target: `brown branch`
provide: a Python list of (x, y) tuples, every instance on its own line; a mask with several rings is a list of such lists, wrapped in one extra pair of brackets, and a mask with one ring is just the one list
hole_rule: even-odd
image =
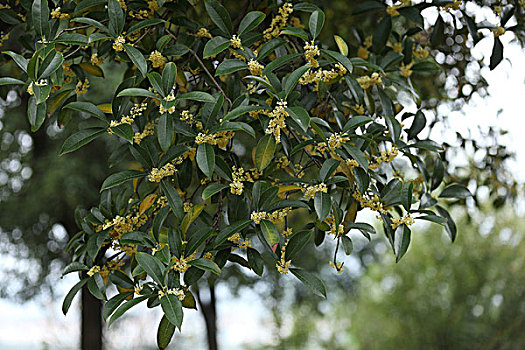
[[(320, 169), (322, 166), (317, 159), (316, 159), (305, 149), (303, 149), (304, 151), (315, 164), (316, 164)], [(289, 130), (289, 131), (294, 137), (298, 143), (302, 143), (301, 142), (295, 133), (290, 129)]]
[[(214, 84), (224, 97), (227, 102), (228, 102), (229, 108), (230, 109), (232, 105), (232, 101), (229, 99), (224, 91), (213, 76), (209, 71), (202, 61), (195, 52), (190, 48), (189, 47), (189, 52), (191, 53), (208, 76), (212, 81)], [(176, 36), (172, 33), (167, 29), (164, 30), (176, 40)]]

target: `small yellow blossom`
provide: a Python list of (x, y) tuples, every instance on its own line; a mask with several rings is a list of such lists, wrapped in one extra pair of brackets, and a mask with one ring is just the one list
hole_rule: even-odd
[(138, 132), (134, 134), (134, 143), (139, 144), (140, 144), (142, 140), (146, 137), (154, 134), (154, 122), (152, 121), (150, 121), (145, 127), (143, 131), (142, 132)]
[(180, 273), (186, 272), (189, 268), (190, 266), (188, 263), (196, 258), (196, 256), (197, 252), (194, 252), (189, 256), (185, 258), (183, 253), (180, 258), (174, 257), (172, 257), (172, 261), (174, 262), (173, 266), (171, 268), (176, 271)]
[(311, 65), (311, 66), (315, 68), (319, 67), (319, 63), (315, 57), (320, 55), (320, 53), (319, 48), (315, 45), (313, 41), (311, 42), (307, 42), (304, 47), (305, 53), (304, 53), (307, 63)]
[(112, 46), (115, 51), (119, 52), (124, 50), (124, 46), (123, 45), (125, 42), (125, 38), (121, 35), (115, 39), (115, 40)]
[(85, 82), (78, 81), (78, 82), (75, 89), (76, 94), (79, 95), (85, 94), (87, 93), (90, 86), (88, 79), (87, 78), (83, 81)]
[(173, 164), (169, 163), (168, 163), (163, 166), (163, 167), (159, 169), (157, 168), (153, 168), (148, 176), (148, 180), (151, 182), (159, 182), (165, 177), (172, 176), (177, 170)]
[(291, 264), (291, 260), (286, 261), (286, 247), (288, 243), (288, 239), (283, 246), (282, 245), (281, 252), (280, 260), (276, 265), (277, 269), (280, 274), (286, 274), (289, 272), (289, 268)]
[(250, 71), (251, 74), (257, 76), (262, 76), (262, 71), (264, 68), (264, 66), (258, 62), (252, 59), (248, 62), (248, 67)]
[(377, 85), (382, 84), (381, 76), (376, 72), (374, 72), (370, 77), (368, 76), (363, 76), (356, 79), (362, 88), (366, 90), (374, 85)]
[(397, 53), (401, 53), (403, 50), (403, 48), (402, 43), (398, 42), (397, 42), (393, 44), (393, 51)]
[(408, 212), (401, 218), (394, 218), (393, 217), (391, 226), (394, 231), (398, 226), (404, 224), (408, 226), (412, 225), (415, 221)]
[(498, 37), (504, 35), (506, 31), (504, 27), (499, 26), (494, 29), (492, 29), (492, 31), (494, 35), (494, 37)]
[(326, 184), (322, 183), (312, 186), (306, 186), (302, 189), (304, 193), (304, 198), (308, 200), (312, 199), (314, 198), (316, 193), (318, 192), (322, 192), (327, 193), (328, 191)]
[(99, 58), (97, 53), (93, 54), (92, 53), (91, 59), (91, 63), (94, 65), (99, 65), (104, 63), (104, 59), (103, 58)]
[(362, 46), (361, 45), (358, 49), (357, 55), (358, 57), (367, 60), (369, 56), (369, 50), (366, 48)]
[(343, 263), (341, 262), (337, 262), (335, 265), (332, 260), (331, 262), (330, 260), (329, 265), (330, 267), (335, 268), (338, 273), (342, 273), (343, 271)]
[(62, 20), (71, 18), (69, 14), (61, 13), (61, 9), (60, 7), (56, 7), (55, 9), (50, 12), (52, 18), (62, 19), (64, 19)]
[(241, 40), (238, 36), (234, 34), (231, 39), (230, 41), (233, 48), (241, 49), (242, 48), (242, 44)]
[(286, 128), (285, 119), (289, 114), (285, 109), (287, 106), (287, 102), (282, 100), (277, 102), (277, 104), (273, 111), (267, 115), (271, 118), (268, 125), (265, 131), (266, 134), (273, 134), (276, 141), (278, 144), (280, 141), (280, 131)]
[(269, 27), (263, 32), (263, 36), (266, 41), (268, 41), (278, 36), (280, 32), (281, 28), (285, 27), (287, 26), (289, 17), (293, 11), (293, 5), (287, 1), (279, 10), (279, 14), (273, 18), (271, 23)]
[(401, 63), (400, 69), (400, 73), (403, 77), (407, 78), (411, 76), (412, 72), (412, 70), (411, 69), (414, 63), (414, 61), (412, 61), (412, 62), (407, 65), (406, 65), (403, 63)]
[(99, 273), (101, 271), (101, 267), (96, 265), (92, 267), (87, 273), (87, 275), (91, 277), (97, 273)]
[(148, 60), (152, 62), (153, 69), (154, 68), (163, 68), (166, 64), (166, 58), (157, 50), (156, 50), (152, 52), (151, 53), (148, 59)]
[(195, 35), (195, 36), (200, 37), (207, 38), (211, 39), (212, 37), (212, 36), (209, 31), (205, 28), (200, 28), (196, 34)]

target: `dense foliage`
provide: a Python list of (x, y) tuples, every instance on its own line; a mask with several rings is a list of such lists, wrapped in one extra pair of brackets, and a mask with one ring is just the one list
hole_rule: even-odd
[[(321, 279), (294, 265), (294, 259), (306, 244), (321, 245), (326, 236), (337, 241), (332, 266), (340, 272), (337, 251), (353, 252), (349, 230), (358, 230), (367, 238), (376, 231), (369, 223), (355, 221), (359, 211), (366, 209), (376, 211), (398, 261), (410, 244), (410, 225), (416, 220), (427, 220), (443, 225), (453, 241), (457, 229), (444, 204), (452, 200), (462, 203), (471, 193), (461, 184), (442, 184), (448, 163), (441, 158), (444, 146), (421, 135), (427, 120), (422, 110), (405, 111), (400, 96), (408, 96), (417, 107), (423, 103), (412, 76), (429, 79), (440, 69), (425, 47), (426, 37), (420, 12), (431, 6), (443, 12), (458, 11), (461, 1), (437, 1), (411, 6), (410, 1), (388, 6), (378, 2), (364, 2), (353, 12), (358, 15), (371, 11), (381, 14), (372, 35), (364, 35), (356, 57), (351, 57), (346, 40), (337, 35), (333, 44), (318, 41), (326, 16), (315, 4), (249, 1), (235, 23), (220, 2), (87, 0), (61, 3), (40, 0), (8, 3), (1, 8), (2, 18), (12, 25), (11, 31), (23, 48), (21, 53), (3, 51), (14, 76), (0, 78), (0, 85), (20, 85), (30, 95), (27, 116), (34, 132), (48, 119), (66, 127), (78, 113), (87, 119), (86, 126), (65, 140), (60, 153), (67, 154), (109, 133), (122, 141), (109, 160), (128, 169), (109, 175), (102, 185), (100, 205), (76, 217), (80, 231), (67, 245), (75, 260), (63, 273), (79, 272), (81, 279), (66, 297), (63, 308), (66, 313), (76, 292), (86, 283), (92, 294), (104, 301), (109, 283), (120, 291), (105, 304), (104, 315), (110, 323), (139, 302), (147, 301), (149, 307), (161, 306), (165, 315), (159, 326), (159, 346), (164, 348), (183, 318), (182, 307), (196, 307), (191, 288), (206, 272), (219, 276), (228, 261), (263, 275), (263, 259), (272, 260), (280, 273), (292, 273), (317, 295), (327, 295)], [(107, 86), (102, 104), (91, 98), (89, 78), (123, 66), (124, 75), (117, 86)], [(515, 7), (501, 8), (501, 25), (492, 27), (495, 39), (490, 68), (502, 61), (503, 48), (499, 38)], [(439, 19), (431, 32), (431, 38), (439, 43), (445, 33)], [(471, 37), (476, 41), (479, 29), (489, 27), (466, 20)], [(518, 25), (506, 29), (520, 31)]]

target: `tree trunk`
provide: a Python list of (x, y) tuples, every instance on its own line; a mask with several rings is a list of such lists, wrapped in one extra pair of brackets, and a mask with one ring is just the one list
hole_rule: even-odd
[(101, 302), (93, 296), (91, 294), (87, 288), (87, 286), (84, 286), (81, 294), (82, 299), (81, 314), (81, 350), (102, 350), (102, 313)]
[(217, 323), (216, 308), (215, 285), (210, 284), (208, 289), (209, 291), (209, 301), (205, 302), (204, 303), (199, 293), (198, 292), (197, 297), (206, 326), (207, 338), (208, 346), (208, 350), (218, 350), (217, 333)]

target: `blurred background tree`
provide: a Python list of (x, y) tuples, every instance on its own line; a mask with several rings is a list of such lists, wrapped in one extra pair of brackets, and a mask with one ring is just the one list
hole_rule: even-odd
[(387, 247), (381, 239), (374, 240), (374, 248), (361, 255), (367, 256), (362, 275), (357, 280), (354, 297), (348, 295), (348, 291), (337, 287), (328, 280), (327, 287), (332, 293), (331, 298), (321, 304), (298, 299), (280, 312), (289, 316), (279, 343), (272, 346), (266, 344), (251, 349), (468, 349), (522, 349), (525, 345), (525, 336), (522, 331), (525, 326), (525, 277), (524, 273), (525, 231), (523, 216), (508, 206), (504, 211), (494, 212), (489, 208), (477, 213), (477, 221), (468, 222), (464, 216), (458, 223), (462, 231), (453, 245), (432, 225), (414, 230), (413, 245), (403, 260), (395, 265), (393, 257), (383, 253)]

